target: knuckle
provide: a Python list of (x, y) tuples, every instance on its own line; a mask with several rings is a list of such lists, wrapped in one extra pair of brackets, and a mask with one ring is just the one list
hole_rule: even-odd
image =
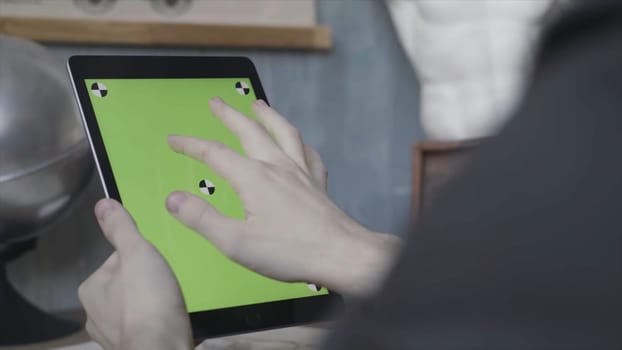
[(306, 144), (305, 143), (304, 148), (307, 153), (315, 158), (320, 158), (319, 152), (312, 146), (308, 144)]
[(220, 248), (226, 256), (236, 261), (242, 256), (244, 255), (245, 249), (248, 245), (248, 237), (238, 232), (226, 232), (227, 237), (223, 239), (219, 242)]
[(200, 152), (199, 157), (203, 162), (208, 163), (210, 162), (211, 152), (212, 151), (208, 148), (202, 148)]
[(327, 169), (325, 165), (319, 160), (317, 161), (312, 163), (312, 168), (316, 169), (316, 173), (322, 174), (322, 175), (326, 173), (327, 171)]
[(203, 161), (205, 163), (210, 163), (210, 159), (209, 157), (210, 155), (208, 150), (202, 150), (200, 155), (199, 156), (201, 161)]
[(302, 138), (300, 130), (296, 128), (291, 125), (287, 125), (285, 128), (285, 132), (289, 137), (294, 139), (299, 140)]
[(318, 163), (316, 167), (317, 171), (315, 172), (321, 176), (319, 177), (326, 178), (328, 175), (328, 169), (322, 163)]
[(207, 205), (203, 205), (201, 209), (199, 210), (198, 215), (197, 214), (195, 221), (194, 219), (193, 229), (197, 231), (201, 231), (203, 233), (208, 234), (207, 229), (210, 222), (210, 218), (211, 210)]
[(313, 178), (306, 174), (302, 172), (296, 172), (295, 174), (300, 182), (309, 187), (314, 187), (315, 189), (316, 184)]
[(246, 123), (248, 127), (249, 132), (263, 132), (265, 129), (265, 127), (258, 121), (254, 119), (248, 118), (244, 118), (246, 119)]
[(134, 249), (139, 249), (146, 248), (150, 247), (150, 243), (143, 237), (141, 233), (134, 228), (128, 229), (125, 233), (128, 237), (126, 245), (126, 251), (131, 251)]
[(281, 166), (272, 166), (270, 169), (271, 175), (278, 179), (279, 181), (283, 181), (292, 177), (292, 176), (303, 172), (301, 168), (292, 160), (288, 158), (284, 158), (281, 162)]
[(261, 165), (261, 169), (258, 169), (257, 173), (254, 176), (264, 181), (271, 179), (280, 177), (282, 174), (283, 170), (280, 166), (270, 163), (262, 163)]
[(145, 240), (137, 240), (128, 243), (127, 251), (131, 252), (132, 255), (137, 256), (144, 256), (150, 254), (152, 251), (152, 244)]
[(226, 150), (226, 146), (224, 144), (216, 142), (209, 142), (201, 148), (199, 155), (199, 158), (203, 161), (207, 163), (211, 162), (214, 156), (217, 154), (221, 153)]
[(222, 143), (218, 142), (213, 142), (212, 145), (212, 147), (216, 152), (220, 152), (224, 151), (228, 149), (226, 145)]
[(121, 225), (119, 221), (115, 221), (114, 225), (111, 225), (104, 233), (107, 238), (112, 242), (117, 242), (121, 234), (120, 231), (122, 230)]
[(227, 105), (222, 104), (219, 106), (220, 116), (223, 120), (224, 119), (230, 120), (235, 118), (235, 110), (229, 106)]
[(291, 158), (290, 159), (288, 156), (286, 165), (288, 170), (293, 171), (300, 171), (306, 174), (310, 173), (309, 172), (309, 168), (306, 163), (302, 160), (301, 159), (300, 164), (295, 160)]
[(272, 165), (266, 162), (253, 160), (249, 163), (248, 170), (252, 175), (252, 177), (257, 178), (264, 178), (269, 174), (270, 170), (272, 167)]
[(250, 118), (245, 118), (245, 121), (248, 125), (252, 125), (254, 127), (259, 127), (263, 125), (258, 121), (258, 120)]

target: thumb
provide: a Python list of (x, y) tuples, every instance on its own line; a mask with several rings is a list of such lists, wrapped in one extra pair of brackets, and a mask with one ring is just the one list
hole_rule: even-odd
[(145, 242), (144, 238), (140, 234), (134, 221), (130, 215), (121, 204), (114, 200), (110, 199), (102, 199), (95, 205), (95, 215), (106, 239), (111, 243), (120, 256), (122, 256), (133, 251), (136, 246)]
[(226, 255), (233, 258), (237, 244), (242, 236), (243, 228), (243, 221), (236, 220), (223, 215), (206, 201), (190, 193), (184, 192), (173, 192), (167, 199), (167, 207), (170, 213), (183, 224), (203, 235), (213, 244)]

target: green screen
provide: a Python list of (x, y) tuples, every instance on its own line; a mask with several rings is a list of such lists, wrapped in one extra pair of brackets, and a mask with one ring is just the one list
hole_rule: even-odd
[[(189, 312), (200, 311), (326, 294), (326, 290), (315, 291), (305, 283), (284, 283), (261, 276), (226, 258), (202, 236), (185, 227), (169, 214), (165, 208), (165, 199), (172, 192), (178, 190), (188, 191), (204, 198), (225, 215), (240, 219), (244, 218), (243, 204), (230, 185), (206, 165), (174, 152), (167, 145), (168, 134), (188, 135), (221, 142), (243, 154), (239, 140), (222, 122), (212, 115), (207, 101), (217, 95), (249, 117), (255, 118), (250, 107), (256, 97), (248, 78), (212, 78), (206, 79), (111, 79), (85, 80), (98, 125), (123, 204), (134, 217), (141, 232), (161, 253), (171, 266), (180, 284)], [(214, 194), (201, 190), (201, 180), (206, 180), (204, 184), (213, 184)]]

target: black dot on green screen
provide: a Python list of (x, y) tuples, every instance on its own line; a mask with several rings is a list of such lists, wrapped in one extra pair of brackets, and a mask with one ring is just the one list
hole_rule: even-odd
[(206, 179), (202, 179), (199, 183), (199, 189), (203, 194), (210, 195), (210, 196), (214, 194), (216, 190), (215, 185), (210, 181)]

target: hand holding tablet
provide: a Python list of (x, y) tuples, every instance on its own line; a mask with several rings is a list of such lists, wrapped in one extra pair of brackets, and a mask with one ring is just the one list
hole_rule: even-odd
[[(283, 165), (282, 175), (268, 178), (268, 174), (256, 174), (249, 179), (258, 179), (269, 192), (279, 194), (278, 198), (268, 198), (251, 190), (259, 184), (247, 183), (248, 190), (240, 188), (242, 199), (264, 207), (257, 211), (244, 222), (230, 222), (202, 199), (192, 194), (177, 192), (169, 197), (167, 205), (177, 218), (207, 238), (233, 259), (261, 273), (282, 280), (326, 281), (326, 285), (340, 292), (360, 294), (369, 289), (383, 263), (382, 255), (373, 256), (367, 255), (383, 244), (360, 244), (367, 239), (376, 239), (346, 216), (326, 199), (322, 186), (325, 179), (322, 165), (313, 151), (302, 148), (303, 164), (284, 157), (263, 153), (271, 159), (280, 159)], [(166, 344), (172, 348), (190, 348), (191, 331), (185, 305), (175, 276), (162, 257), (139, 233), (130, 215), (115, 200), (105, 199), (98, 203), (95, 212), (104, 233), (116, 251), (93, 276), (83, 283), (79, 292), (82, 303), (93, 317), (87, 323), (87, 331), (99, 344), (113, 344), (111, 348), (156, 348)], [(219, 169), (218, 163), (227, 164), (232, 151), (218, 143), (176, 135), (170, 139), (172, 148)], [(239, 178), (231, 181), (236, 182), (256, 171), (278, 171), (249, 158), (241, 157), (228, 165), (233, 168), (222, 172)], [(238, 112), (218, 100), (214, 105), (215, 114)], [(310, 269), (306, 259), (314, 261), (320, 256), (327, 263), (317, 264), (328, 270)], [(282, 118), (273, 110), (259, 102), (256, 108), (266, 110), (256, 112), (258, 116), (264, 113), (274, 113), (275, 118)], [(247, 136), (261, 139), (266, 132), (262, 126)], [(291, 135), (275, 135), (275, 139), (294, 145)], [(245, 122), (245, 117), (239, 115), (232, 118), (231, 123)], [(148, 332), (148, 336), (137, 337), (133, 328)], [(310, 226), (327, 230), (305, 229), (301, 223), (310, 222)], [(108, 290), (103, 301), (98, 295), (104, 286)], [(108, 339), (110, 334), (122, 334), (116, 339)], [(132, 337), (137, 339), (131, 347), (127, 343)], [(359, 249), (351, 247), (345, 248), (344, 244), (357, 245)], [(320, 175), (314, 180), (306, 174)], [(144, 301), (145, 295), (152, 295), (148, 302)], [(295, 239), (298, 235), (305, 235), (306, 239)], [(289, 224), (300, 229), (289, 230)], [(346, 257), (346, 252), (357, 252)], [(264, 205), (272, 202), (276, 207)], [(151, 327), (164, 323), (166, 326)], [(348, 227), (356, 232), (347, 232)], [(330, 221), (322, 223), (322, 218)], [(315, 204), (313, 198), (319, 198)]]
[[(102, 228), (119, 253), (124, 249), (116, 239), (118, 231), (137, 236), (139, 231), (145, 239), (132, 240), (150, 248), (136, 249), (135, 255), (145, 254), (135, 268), (153, 259), (153, 267), (162, 266), (162, 256), (171, 269), (160, 268), (154, 275), (161, 275), (162, 287), (150, 288), (157, 295), (162, 290), (180, 290), (192, 323), (194, 335), (199, 338), (303, 323), (327, 319), (325, 309), (341, 298), (317, 284), (350, 294), (371, 290), (374, 283), (388, 265), (398, 244), (395, 237), (370, 232), (343, 213), (325, 194), (326, 172), (316, 152), (304, 145), (297, 130), (265, 103), (265, 96), (252, 62), (242, 58), (170, 57), (86, 57), (72, 57), (69, 65), (85, 124), (107, 197), (123, 202), (123, 206), (109, 199), (101, 202), (97, 208), (112, 208), (122, 220), (113, 225), (100, 218)], [(163, 310), (182, 299), (173, 292), (160, 304), (156, 295), (126, 300), (105, 310), (96, 293), (98, 283), (86, 283), (80, 294), (85, 305), (100, 318), (108, 312), (107, 323), (123, 333), (124, 324), (115, 321), (114, 315), (121, 314), (127, 303), (139, 303)], [(103, 268), (88, 281), (112, 279), (124, 274), (123, 270)], [(124, 283), (118, 283), (116, 292), (123, 296), (134, 295), (125, 291)], [(135, 280), (147, 284), (157, 281), (147, 278)], [(146, 327), (159, 321), (144, 319)], [(165, 198), (169, 210), (175, 217), (169, 215), (164, 207)], [(180, 308), (169, 308), (167, 312), (178, 313)], [(190, 228), (185, 228), (175, 218)]]
[(179, 286), (171, 269), (156, 249), (142, 237), (131, 217), (118, 202), (110, 199), (106, 199), (99, 202), (95, 210), (96, 217), (105, 236), (116, 250), (94, 274), (81, 284), (78, 293), (82, 304), (87, 312), (88, 317), (85, 327), (91, 338), (106, 349), (192, 349), (192, 335), (190, 322)]

